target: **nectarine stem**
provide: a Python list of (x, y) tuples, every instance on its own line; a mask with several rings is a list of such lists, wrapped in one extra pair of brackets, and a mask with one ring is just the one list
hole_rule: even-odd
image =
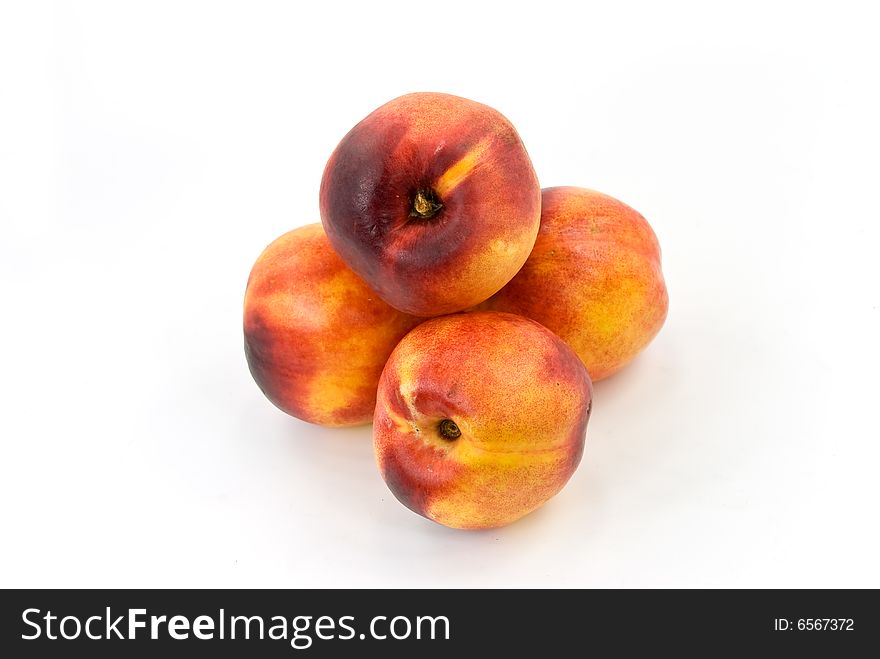
[(443, 438), (451, 441), (460, 437), (461, 431), (455, 422), (450, 419), (444, 419), (440, 421), (438, 428), (439, 433)]
[(430, 190), (425, 190), (419, 189), (416, 192), (412, 202), (412, 209), (410, 215), (412, 217), (418, 217), (423, 219), (427, 219), (435, 215), (443, 205), (436, 200), (436, 195)]

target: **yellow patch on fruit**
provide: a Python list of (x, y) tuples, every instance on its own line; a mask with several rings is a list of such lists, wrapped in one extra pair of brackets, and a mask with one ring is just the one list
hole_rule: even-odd
[[(467, 471), (440, 497), (430, 501), (425, 512), (428, 517), (445, 525), (457, 528), (488, 528), (506, 525), (540, 506), (544, 500), (556, 494), (562, 486), (558, 477), (565, 450), (549, 450), (523, 454), (507, 453), (499, 454), (476, 447), (463, 445), (458, 448), (455, 457), (460, 464), (467, 466)], [(493, 494), (500, 489), (510, 492), (506, 498), (500, 499)]]
[(439, 178), (434, 187), (441, 198), (449, 194), (468, 177), (481, 161), (484, 155), (488, 150), (491, 144), (491, 137), (487, 137), (480, 142), (446, 170)]
[[(311, 310), (306, 307), (302, 298), (298, 299), (295, 307), (289, 308), (287, 312), (301, 317), (296, 320), (304, 326), (310, 322), (317, 328), (328, 326), (338, 326), (341, 330), (323, 345), (324, 357), (320, 362), (323, 366), (314, 375), (306, 390), (305, 404), (321, 421), (322, 425), (334, 426), (339, 425), (335, 420), (337, 414), (351, 404), (354, 396), (365, 388), (363, 373), (381, 369), (364, 335), (365, 329), (353, 330), (343, 333), (344, 323), (320, 317), (328, 309), (345, 309), (344, 300), (351, 287), (351, 275), (346, 271), (340, 271), (320, 282), (314, 299), (323, 300), (322, 309), (316, 308)], [(314, 320), (307, 320), (310, 311)], [(300, 383), (304, 388), (307, 383)]]
[(417, 417), (417, 412), (414, 404), (415, 400), (415, 392), (417, 385), (415, 374), (415, 362), (416, 360), (414, 355), (405, 355), (398, 358), (397, 362), (399, 389), (401, 396), (405, 403), (412, 418)]
[(323, 425), (329, 426), (348, 425), (339, 423), (335, 420), (338, 412), (344, 409), (352, 400), (352, 392), (356, 391), (361, 383), (361, 379), (355, 371), (343, 374), (324, 371), (314, 376), (313, 383), (309, 388), (307, 400), (307, 404), (316, 419)]
[(591, 325), (592, 334), (603, 342), (609, 342), (639, 329), (634, 321), (638, 320), (640, 312), (644, 312), (644, 286), (633, 278), (623, 278), (595, 289), (593, 297), (583, 304), (583, 315)]
[(414, 428), (412, 423), (407, 419), (397, 413), (390, 405), (385, 408), (385, 414), (392, 422), (396, 427), (399, 432), (407, 434), (411, 432)]
[(509, 258), (507, 257), (515, 256), (520, 249), (518, 245), (500, 239), (496, 239), (490, 243), (489, 250), (494, 257)]
[[(499, 279), (510, 280), (517, 272), (528, 257), (529, 252), (528, 245), (532, 244), (532, 239), (527, 238), (521, 242), (496, 239), (482, 247), (466, 262), (461, 265), (461, 271), (460, 282), (476, 282), (481, 281), (486, 272), (493, 272), (500, 273)], [(481, 300), (475, 304), (480, 304), (498, 290), (480, 290)], [(537, 232), (536, 226), (533, 232)]]
[(416, 371), (416, 362), (417, 360), (415, 355), (405, 355), (398, 359), (397, 363), (398, 367), (399, 389), (401, 396), (408, 410), (410, 418), (408, 421), (401, 419), (405, 425), (401, 426), (395, 418), (395, 423), (400, 427), (405, 428), (411, 432), (420, 432), (417, 422), (419, 415), (415, 405), (416, 390), (417, 386)]
[[(578, 307), (572, 325), (562, 328), (562, 333), (580, 355), (594, 379), (604, 378), (620, 369), (626, 362), (621, 362), (619, 355), (636, 355), (642, 348), (645, 324), (653, 326), (662, 310), (655, 302), (645, 277), (621, 275), (619, 279), (601, 283), (583, 291), (583, 301)], [(625, 263), (630, 259), (621, 259)]]

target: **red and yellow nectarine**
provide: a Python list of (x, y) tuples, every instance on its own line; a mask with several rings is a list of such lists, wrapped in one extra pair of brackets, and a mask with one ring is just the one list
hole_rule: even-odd
[(537, 320), (570, 344), (582, 359), (594, 383), (616, 372), (643, 350), (659, 331), (667, 315), (668, 295), (661, 267), (661, 252), (656, 236), (644, 217), (624, 203), (601, 193), (577, 187), (557, 187), (543, 190), (541, 225), (538, 238), (529, 259), (512, 281), (481, 307), (519, 314)]
[(467, 99), (440, 93), (414, 93), (394, 99), (368, 115), (344, 137), (327, 162), (320, 188), (320, 214), (329, 239), (342, 259), (389, 304), (404, 312), (420, 316), (434, 316), (462, 310), (483, 302), (511, 279), (527, 259), (537, 235), (540, 213), (540, 188), (529, 157), (515, 129), (506, 118), (492, 108)]
[(572, 349), (546, 328), (531, 320), (510, 314), (480, 311), (435, 318), (416, 327), (396, 346), (380, 378), (374, 424), (374, 446), (379, 469), (393, 494), (410, 509), (444, 525), (460, 528), (488, 528), (508, 524), (539, 507), (565, 485), (582, 458), (587, 424), (591, 410), (591, 383), (585, 368)]
[(269, 245), (258, 258), (250, 274), (244, 301), (244, 332), (246, 357), (253, 377), (267, 397), (282, 410), (303, 420), (322, 425), (341, 426), (368, 423), (373, 415), (378, 380), (386, 360), (399, 340), (420, 321), (388, 306), (335, 255), (320, 224), (311, 224), (285, 234)]

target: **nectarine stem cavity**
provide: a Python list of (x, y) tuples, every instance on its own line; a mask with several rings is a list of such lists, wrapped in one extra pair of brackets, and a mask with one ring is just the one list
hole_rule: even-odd
[(461, 433), (460, 429), (455, 422), (450, 419), (444, 419), (439, 422), (438, 428), (439, 434), (445, 439), (451, 441), (460, 437)]
[(415, 192), (412, 200), (410, 216), (422, 219), (428, 219), (432, 217), (443, 207), (433, 189), (420, 189)]

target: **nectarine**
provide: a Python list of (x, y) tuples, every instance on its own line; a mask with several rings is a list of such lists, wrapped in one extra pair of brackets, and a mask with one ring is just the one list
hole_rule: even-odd
[(511, 314), (479, 311), (435, 318), (416, 327), (396, 346), (380, 378), (374, 424), (374, 449), (381, 473), (395, 497), (412, 510), (445, 526), (476, 529), (503, 526), (531, 512), (560, 491), (580, 463), (591, 406), (591, 383), (585, 368), (571, 348), (539, 323)]
[(524, 315), (543, 324), (571, 345), (582, 359), (594, 382), (613, 374), (632, 360), (658, 333), (667, 315), (668, 295), (661, 267), (661, 252), (656, 236), (644, 217), (624, 203), (599, 192), (575, 187), (545, 188), (542, 197), (541, 227), (532, 253), (517, 276), (481, 307)]
[(289, 414), (316, 424), (339, 426), (368, 423), (373, 415), (378, 380), (386, 360), (397, 343), (420, 320), (401, 313), (384, 303), (333, 251), (320, 224), (311, 224), (285, 234), (269, 245), (258, 258), (250, 274), (244, 301), (244, 332), (246, 357), (253, 377), (266, 396), (278, 407)]
[(510, 280), (526, 260), (534, 244), (540, 217), (540, 186), (522, 141), (508, 120), (492, 108), (467, 99), (440, 93), (414, 93), (394, 99), (368, 115), (343, 138), (327, 162), (320, 188), (320, 214), (329, 239), (343, 260), (391, 306), (417, 316), (434, 316), (462, 310), (484, 301)]

